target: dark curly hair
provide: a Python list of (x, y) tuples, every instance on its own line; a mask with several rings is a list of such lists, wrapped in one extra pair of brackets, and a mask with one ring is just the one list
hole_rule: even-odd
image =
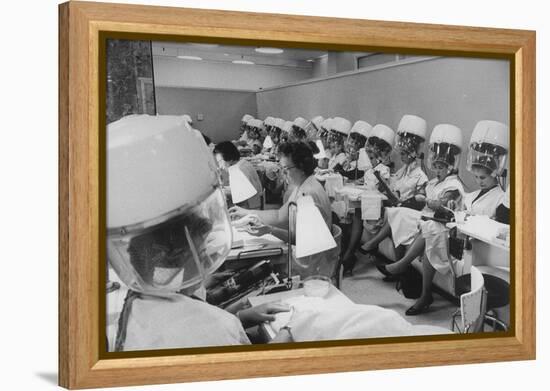
[(475, 168), (482, 169), (486, 170), (489, 175), (498, 168), (498, 164), (497, 161), (491, 156), (487, 155), (485, 156), (480, 156), (472, 162), (471, 167), (473, 169)]
[(354, 133), (356, 132), (349, 134), (349, 140), (354, 143), (354, 145), (358, 147), (358, 148), (362, 148), (365, 144), (367, 140), (368, 139), (364, 136), (358, 133)]
[(461, 153), (461, 149), (457, 146), (452, 144), (446, 143), (435, 143), (430, 146), (430, 150), (434, 152), (434, 159), (437, 161), (443, 161), (452, 166), (455, 164), (455, 156), (457, 156)]
[(316, 160), (313, 156), (314, 152), (311, 146), (306, 143), (302, 142), (286, 142), (281, 144), (279, 148), (279, 156), (284, 156), (291, 159), (295, 166), (297, 168), (303, 171), (307, 177), (308, 176), (312, 175), (317, 164)]
[(292, 126), (291, 135), (297, 140), (305, 140), (307, 137), (306, 131), (300, 127), (296, 125), (294, 125)]
[(367, 142), (370, 147), (374, 148), (377, 152), (378, 153), (382, 153), (387, 154), (391, 152), (392, 151), (392, 147), (389, 143), (382, 139), (376, 136), (372, 136), (368, 138)]
[(223, 160), (227, 162), (232, 161), (236, 161), (240, 160), (240, 153), (236, 146), (232, 142), (228, 141), (224, 141), (217, 144), (214, 149), (214, 154), (219, 154), (222, 156)]

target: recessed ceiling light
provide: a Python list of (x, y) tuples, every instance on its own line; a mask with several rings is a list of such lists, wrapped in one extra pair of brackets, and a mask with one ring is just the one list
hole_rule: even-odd
[(229, 56), (229, 54), (227, 53), (222, 54), (225, 56)]
[(305, 61), (309, 62), (313, 62), (316, 60), (312, 59), (308, 59)]
[(202, 58), (197, 56), (191, 56), (181, 55), (176, 57), (180, 59), (191, 60), (202, 60)]
[(260, 48), (255, 48), (255, 51), (260, 53), (271, 54), (279, 54), (284, 52), (284, 50), (279, 48), (263, 47), (258, 47)]
[(232, 63), (237, 64), (241, 64), (252, 65), (256, 64), (254, 62), (245, 60), (233, 60)]

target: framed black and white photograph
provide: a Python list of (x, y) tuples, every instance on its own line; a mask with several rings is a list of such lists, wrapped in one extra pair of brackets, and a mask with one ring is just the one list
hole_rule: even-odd
[[(525, 57), (534, 41), (533, 32), (350, 20), (230, 12), (113, 5), (77, 2), (61, 5), (62, 54), (60, 72), (68, 90), (85, 82), (86, 88), (61, 96), (61, 107), (79, 108), (61, 119), (61, 136), (75, 150), (61, 158), (72, 172), (62, 184), (75, 208), (60, 210), (71, 223), (62, 264), (79, 265), (80, 275), (70, 269), (60, 288), (89, 292), (77, 308), (69, 296), (61, 307), (61, 317), (78, 317), (85, 330), (75, 334), (61, 325), (61, 384), (71, 388), (228, 378), (227, 370), (237, 368), (230, 377), (269, 376), (290, 360), (292, 374), (345, 371), (353, 361), (355, 368), (370, 369), (531, 358), (534, 348), (533, 291), (534, 251), (529, 245), (534, 227), (534, 205), (527, 202), (534, 187), (534, 162), (528, 153), (534, 146), (534, 75), (529, 73), (532, 57)], [(68, 377), (68, 348), (83, 350), (79, 380)], [(400, 29), (408, 30), (407, 40), (390, 34)], [(389, 355), (384, 347), (413, 356)], [(321, 33), (330, 23), (332, 36)], [(82, 28), (84, 14), (91, 29)], [(299, 19), (299, 31), (290, 28)], [(245, 358), (251, 366), (238, 365)]]

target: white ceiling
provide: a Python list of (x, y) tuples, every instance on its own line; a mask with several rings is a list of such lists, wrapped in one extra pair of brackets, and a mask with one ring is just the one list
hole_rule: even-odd
[(183, 55), (188, 56), (197, 56), (207, 61), (220, 62), (230, 62), (234, 60), (247, 60), (259, 65), (279, 66), (310, 69), (313, 65), (313, 61), (327, 55), (327, 51), (296, 49), (282, 48), (285, 52), (278, 54), (267, 54), (256, 52), (254, 46), (218, 45), (212, 44), (180, 43), (153, 42), (152, 48), (154, 56), (163, 57), (175, 57)]

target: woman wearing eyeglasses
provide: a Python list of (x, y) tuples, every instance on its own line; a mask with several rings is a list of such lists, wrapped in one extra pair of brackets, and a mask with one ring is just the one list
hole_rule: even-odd
[(252, 210), (246, 209), (236, 206), (230, 208), (229, 212), (232, 219), (240, 218), (250, 214), (254, 214), (258, 216), (262, 224), (253, 234), (260, 236), (269, 233), (285, 241), (289, 241), (288, 224), (289, 220), (288, 207), (289, 203), (298, 201), (296, 200), (303, 196), (311, 196), (313, 199), (329, 229), (332, 227), (331, 208), (330, 201), (323, 187), (314, 176), (314, 170), (316, 164), (311, 147), (307, 143), (298, 142), (296, 143), (282, 143), (279, 148), (280, 164), (283, 174), (291, 187), (294, 189), (290, 195), (289, 199), (285, 202), (281, 208), (272, 210)]

